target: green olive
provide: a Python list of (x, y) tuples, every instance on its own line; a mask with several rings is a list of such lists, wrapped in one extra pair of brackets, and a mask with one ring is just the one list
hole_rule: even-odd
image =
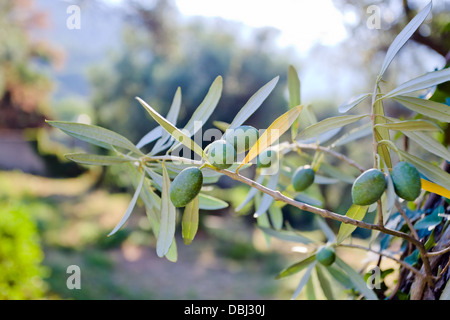
[(323, 246), (318, 249), (318, 250), (316, 254), (316, 260), (320, 263), (325, 266), (329, 266), (335, 262), (336, 256), (334, 248), (330, 246)]
[(362, 173), (355, 181), (353, 185), (351, 190), (352, 198), (354, 204), (363, 206), (371, 204), (375, 202), (380, 198), (384, 191), (386, 187), (386, 180), (384, 174), (380, 170), (374, 169), (369, 169)]
[(169, 193), (171, 201), (175, 207), (184, 207), (196, 197), (199, 193), (201, 189), (203, 182), (203, 175), (201, 171), (196, 167), (190, 167), (181, 171), (175, 178), (172, 182), (170, 188)]
[(308, 166), (304, 166), (297, 169), (292, 177), (292, 184), (293, 186), (296, 191), (302, 191), (306, 189), (314, 182), (315, 174), (314, 170), (310, 167), (312, 166), (306, 165)]
[(413, 201), (420, 195), (421, 189), (421, 181), (420, 174), (414, 166), (407, 162), (398, 162), (394, 167), (391, 172), (391, 176), (394, 186), (395, 191), (398, 196), (408, 201)]
[(204, 150), (211, 165), (219, 169), (226, 169), (235, 163), (236, 159), (236, 152), (233, 146), (229, 143), (224, 140), (217, 140), (208, 145), (207, 148)]
[(257, 129), (251, 126), (244, 125), (236, 128), (227, 130), (223, 138), (226, 141), (232, 145), (235, 149), (238, 154), (242, 153), (249, 150), (251, 146), (255, 144), (259, 137), (259, 133)]
[(277, 152), (271, 149), (266, 149), (257, 156), (257, 167), (262, 168), (268, 168), (270, 167), (278, 161), (278, 156)]

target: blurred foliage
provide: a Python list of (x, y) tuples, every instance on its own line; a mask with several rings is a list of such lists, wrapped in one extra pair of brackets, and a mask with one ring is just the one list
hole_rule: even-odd
[(44, 115), (50, 114), (49, 98), (53, 87), (48, 70), (52, 62), (56, 64), (60, 62), (61, 54), (44, 41), (31, 41), (29, 34), (30, 30), (46, 27), (46, 13), (34, 9), (32, 1), (21, 1), (5, 0), (0, 3), (0, 37), (2, 41), (0, 48), (0, 108), (2, 115), (0, 119), (0, 128), (22, 129), (43, 126)]
[(19, 204), (6, 201), (0, 202), (0, 235), (0, 300), (5, 299), (15, 300), (30, 299), (38, 299), (43, 298), (47, 288), (43, 278), (47, 273), (47, 269), (41, 265), (44, 256), (43, 254), (36, 224), (32, 216), (32, 208), (23, 204)]
[[(133, 2), (130, 23), (123, 33), (123, 46), (119, 52), (114, 52), (101, 63), (93, 68), (90, 73), (93, 89), (93, 102), (99, 125), (108, 128), (112, 128), (136, 142), (156, 125), (139, 106), (134, 97), (139, 96), (146, 101), (161, 114), (166, 114), (176, 90), (179, 85), (182, 91), (182, 113), (179, 121), (182, 126), (201, 102), (209, 86), (217, 75), (223, 75), (226, 85), (221, 99), (212, 119), (203, 128), (210, 128), (213, 120), (231, 121), (233, 116), (258, 89), (276, 75), (285, 76), (287, 68), (287, 64), (280, 53), (274, 54), (276, 46), (270, 29), (263, 29), (251, 37), (251, 41), (243, 43), (236, 36), (236, 26), (223, 20), (212, 21), (200, 20), (183, 24), (179, 22), (179, 13), (170, 5), (171, 1), (157, 1), (157, 4), (149, 8)], [(286, 108), (287, 103), (282, 92), (276, 91), (267, 99), (265, 111), (271, 114), (281, 114)], [(271, 123), (262, 113), (250, 119), (251, 124), (259, 128), (264, 128)]]

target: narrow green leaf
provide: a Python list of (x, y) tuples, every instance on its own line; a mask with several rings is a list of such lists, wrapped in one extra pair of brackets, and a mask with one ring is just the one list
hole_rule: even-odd
[[(190, 119), (184, 128), (188, 133), (192, 136), (205, 124), (211, 115), (214, 111), (220, 99), (222, 93), (223, 83), (223, 78), (219, 75), (213, 82), (210, 87), (207, 94), (201, 103), (197, 108), (192, 115)], [(202, 126), (195, 126), (195, 122), (200, 122)]]
[[(289, 108), (292, 108), (296, 106), (301, 104), (300, 81), (298, 74), (295, 68), (291, 65), (290, 64), (288, 71), (288, 82), (289, 104)], [(291, 135), (294, 139), (298, 132), (298, 118), (293, 124), (291, 127)], [(303, 111), (306, 111), (306, 107), (305, 110)]]
[(396, 88), (384, 95), (380, 99), (392, 97), (392, 98), (404, 95), (405, 93), (409, 93), (420, 90), (428, 88), (445, 82), (450, 81), (450, 68), (445, 68), (447, 69), (443, 69), (427, 73), (423, 75), (408, 81), (400, 85)]
[(170, 200), (169, 192), (170, 186), (170, 179), (164, 164), (162, 165), (163, 173), (163, 178), (161, 200), (161, 217), (160, 228), (158, 236), (156, 249), (158, 257), (162, 257), (167, 254), (172, 243), (174, 239), (176, 218), (176, 209)]
[(363, 125), (353, 129), (348, 132), (340, 137), (332, 143), (330, 147), (333, 148), (344, 145), (357, 140), (368, 136), (372, 134), (372, 132), (373, 132), (371, 123), (370, 122)]
[(364, 93), (366, 94), (361, 94), (353, 97), (348, 101), (339, 106), (338, 109), (339, 113), (345, 113), (349, 111), (355, 107), (367, 98), (371, 96), (371, 93)]
[(213, 121), (213, 125), (215, 126), (223, 132), (227, 132), (225, 131), (229, 128), (230, 124), (226, 122), (222, 121)]
[(283, 216), (282, 209), (279, 207), (274, 204), (276, 203), (272, 203), (268, 210), (270, 220), (274, 229), (276, 230), (280, 230), (282, 228), (283, 224)]
[(292, 108), (296, 106), (301, 104), (300, 87), (300, 80), (297, 72), (295, 68), (291, 65), (290, 64), (288, 71), (288, 81), (289, 103), (289, 107)]
[(201, 193), (198, 195), (199, 199), (199, 209), (206, 210), (217, 210), (226, 208), (229, 206), (228, 203), (222, 200), (206, 194)]
[(421, 229), (426, 229), (429, 231), (433, 230), (438, 224), (440, 224), (443, 219), (444, 218), (440, 215), (445, 212), (445, 210), (443, 206), (439, 206), (434, 209), (432, 213), (419, 220), (414, 224), (414, 228), (418, 230)]
[(63, 131), (67, 134), (76, 138), (107, 149), (114, 150), (114, 147), (122, 148), (136, 153), (142, 155), (142, 153), (131, 141), (119, 134), (104, 128), (97, 126), (84, 124), (80, 123), (60, 121), (45, 121), (50, 125)]
[(282, 270), (276, 277), (276, 279), (279, 279), (292, 275), (301, 271), (305, 268), (312, 263), (316, 261), (316, 255), (314, 254)]
[(142, 137), (140, 141), (136, 144), (136, 147), (140, 149), (141, 148), (150, 143), (160, 138), (163, 132), (163, 130), (161, 126), (157, 126)]
[(378, 300), (378, 298), (372, 289), (370, 289), (362, 276), (351, 267), (338, 257), (336, 257), (336, 259), (335, 263), (346, 273), (353, 284), (355, 285), (356, 289), (360, 291), (360, 293), (364, 295), (367, 300)]
[(392, 98), (407, 108), (411, 110), (442, 122), (450, 122), (450, 106), (433, 101), (429, 100), (426, 100), (418, 98), (406, 96), (397, 96)]
[[(385, 114), (384, 110), (383, 101), (379, 100), (374, 103), (374, 113), (376, 116), (375, 120), (375, 124), (383, 124), (388, 121), (384, 118)], [(390, 169), (392, 165), (389, 149), (384, 145), (379, 145), (377, 150), (381, 160), (385, 162)], [(390, 134), (388, 129), (380, 127), (375, 127), (375, 137), (377, 141), (384, 140), (390, 140)]]
[(326, 276), (323, 272), (321, 268), (323, 268), (318, 264), (316, 264), (315, 271), (316, 269), (317, 276), (321, 287), (324, 294), (328, 301), (329, 300), (334, 300), (334, 296), (329, 279)]
[(291, 300), (292, 300), (296, 299), (303, 289), (308, 282), (311, 276), (312, 271), (314, 268), (317, 262), (315, 261), (313, 261), (308, 267), (299, 284), (292, 297), (291, 296)]
[(140, 103), (149, 113), (155, 121), (159, 123), (171, 136), (194, 152), (203, 157), (203, 149), (197, 144), (185, 133), (177, 128), (168, 121), (163, 117), (144, 101), (138, 97), (136, 98)]
[[(264, 193), (261, 199), (261, 202), (256, 211), (254, 214), (255, 218), (267, 211), (274, 200), (273, 197), (265, 193)], [(275, 191), (278, 184), (279, 176), (279, 169), (276, 174), (271, 175), (268, 182), (267, 183), (266, 187)]]
[(378, 76), (378, 79), (381, 79), (386, 70), (398, 52), (423, 22), (430, 12), (432, 7), (432, 2), (430, 1), (428, 5), (417, 14), (405, 27), (397, 36), (391, 44), (388, 49)]
[[(181, 89), (182, 88), (178, 87), (173, 99), (172, 104), (170, 108), (166, 118), (168, 122), (172, 123), (175, 127), (177, 125), (176, 124), (180, 109), (182, 100)], [(155, 144), (151, 151), (151, 154), (155, 154), (163, 150), (168, 147), (167, 142), (171, 137), (169, 133), (168, 132), (164, 130), (161, 135), (161, 137)]]
[(320, 145), (328, 141), (334, 137), (341, 131), (342, 127), (338, 127), (324, 132), (314, 137), (305, 139), (294, 139), (300, 144), (318, 144)]
[(279, 77), (277, 76), (257, 91), (247, 102), (240, 110), (236, 115), (230, 125), (228, 129), (234, 129), (238, 127), (244, 123), (262, 104), (275, 87), (278, 81)]
[(308, 195), (307, 194), (302, 192), (295, 195), (294, 199), (301, 202), (314, 206), (318, 207), (322, 207), (323, 206), (323, 202), (320, 200)]
[(120, 221), (116, 226), (108, 235), (109, 236), (110, 236), (116, 233), (125, 223), (128, 219), (132, 212), (134, 208), (140, 193), (144, 184), (145, 172), (143, 172), (140, 179), (139, 183), (130, 203), (125, 213)]
[[(352, 205), (349, 209), (346, 214), (347, 217), (350, 218), (360, 221), (363, 219), (368, 209), (368, 206), (361, 206), (354, 204), (352, 204)], [(340, 243), (352, 234), (352, 233), (356, 228), (356, 226), (349, 224), (341, 223), (341, 224), (337, 237), (337, 241), (338, 245)]]
[(432, 153), (450, 162), (450, 151), (440, 143), (428, 135), (424, 133), (420, 132), (416, 132), (402, 131), (403, 134), (418, 144), (423, 148)]
[(65, 157), (70, 160), (81, 164), (90, 165), (112, 165), (121, 164), (127, 162), (134, 162), (138, 159), (119, 157), (121, 156), (109, 156), (92, 154), (76, 153), (71, 153), (69, 154), (65, 154)]
[(183, 215), (182, 222), (182, 235), (184, 243), (188, 245), (192, 242), (196, 234), (198, 229), (199, 219), (199, 198), (197, 195), (191, 202), (186, 205)]
[(306, 284), (305, 289), (305, 293), (308, 300), (316, 300), (316, 295), (314, 287), (313, 278), (311, 275), (310, 277)]
[(356, 289), (354, 285), (348, 276), (341, 269), (336, 267), (333, 264), (332, 266), (328, 266), (326, 269), (335, 280), (341, 284), (344, 288), (349, 289), (354, 288)]
[(315, 124), (311, 125), (306, 128), (297, 136), (297, 140), (300, 139), (304, 139), (318, 136), (322, 133), (327, 132), (331, 130), (345, 126), (355, 122), (368, 116), (367, 114), (365, 115), (349, 115), (333, 117), (328, 118), (321, 121)]
[(384, 123), (377, 124), (374, 126), (379, 127), (383, 127), (391, 130), (406, 131), (440, 131), (440, 128), (434, 123), (430, 121), (424, 120), (407, 120), (403, 121), (399, 121)]
[(268, 227), (260, 227), (262, 226), (258, 227), (265, 233), (278, 239), (297, 243), (308, 244), (314, 242), (314, 241), (304, 236), (297, 232), (284, 230), (275, 230)]

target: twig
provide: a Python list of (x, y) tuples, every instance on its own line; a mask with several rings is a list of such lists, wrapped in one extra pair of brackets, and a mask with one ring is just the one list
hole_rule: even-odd
[(438, 256), (444, 254), (448, 252), (450, 252), (450, 247), (447, 248), (440, 251), (434, 252), (427, 252), (427, 255), (430, 257), (434, 256)]
[(411, 271), (421, 277), (425, 277), (425, 275), (423, 274), (417, 269), (413, 267), (407, 263), (401, 260), (400, 260), (389, 254), (366, 247), (354, 244), (339, 244), (339, 246), (352, 248), (356, 248), (372, 252), (390, 259), (398, 263), (404, 267), (405, 268)]
[(420, 239), (411, 221), (408, 217), (403, 209), (397, 200), (395, 201), (395, 205), (398, 211), (407, 224), (410, 230), (414, 237), (418, 240)]

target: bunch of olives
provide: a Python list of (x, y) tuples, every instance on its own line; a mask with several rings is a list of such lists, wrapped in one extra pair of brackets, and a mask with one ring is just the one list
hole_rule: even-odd
[[(362, 173), (355, 181), (352, 187), (352, 197), (353, 203), (362, 206), (369, 205), (379, 200), (387, 185), (385, 176), (379, 169), (369, 169)], [(394, 187), (395, 193), (401, 198), (408, 201), (413, 201), (420, 195), (421, 189), (421, 181), (419, 172), (414, 166), (407, 162), (402, 161), (396, 164), (392, 170), (391, 177)]]

